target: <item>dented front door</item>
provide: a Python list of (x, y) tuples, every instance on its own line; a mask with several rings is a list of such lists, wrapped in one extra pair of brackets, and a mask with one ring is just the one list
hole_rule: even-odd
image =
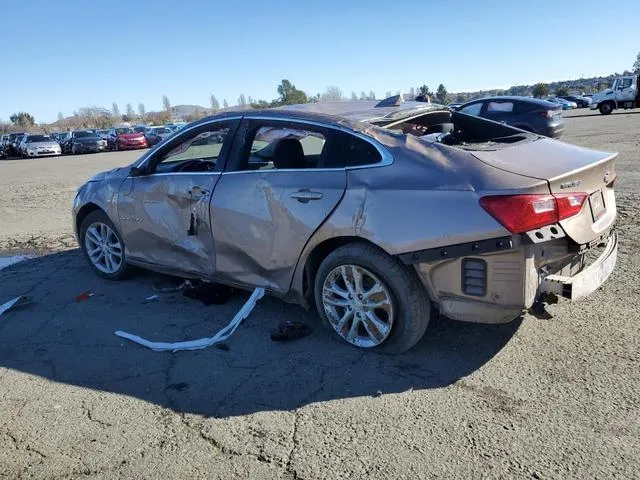
[(120, 190), (118, 200), (118, 215), (126, 246), (126, 255), (131, 259), (185, 273), (189, 272), (199, 276), (212, 276), (215, 270), (215, 251), (211, 231), (209, 208), (212, 193), (221, 175), (217, 172), (195, 173), (161, 173), (127, 178)]

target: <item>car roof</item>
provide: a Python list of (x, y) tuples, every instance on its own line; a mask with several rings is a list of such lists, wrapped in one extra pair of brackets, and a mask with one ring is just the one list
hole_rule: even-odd
[(207, 117), (194, 123), (205, 123), (214, 119), (234, 118), (246, 116), (278, 118), (294, 120), (310, 121), (337, 126), (343, 126), (356, 131), (362, 130), (366, 124), (382, 125), (420, 114), (435, 111), (448, 111), (447, 107), (433, 103), (410, 101), (403, 101), (395, 105), (388, 106), (380, 105), (381, 101), (377, 100), (370, 101), (364, 100), (352, 101), (318, 102), (314, 103), (290, 105), (275, 108), (263, 109), (247, 109), (221, 113)]

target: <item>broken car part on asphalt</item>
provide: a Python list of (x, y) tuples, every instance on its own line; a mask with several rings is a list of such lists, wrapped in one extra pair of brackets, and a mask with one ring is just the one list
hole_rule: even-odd
[(19, 296), (1, 305), (0, 306), (0, 315), (13, 308), (17, 308), (29, 305), (29, 304), (33, 303), (32, 297), (26, 296)]
[(232, 335), (243, 320), (248, 317), (258, 301), (264, 296), (265, 290), (262, 288), (256, 288), (246, 302), (234, 317), (229, 324), (218, 332), (213, 337), (187, 341), (168, 343), (170, 342), (156, 342), (150, 341), (138, 336), (119, 330), (115, 332), (115, 335), (129, 340), (156, 351), (165, 351), (196, 350), (206, 348), (215, 344), (224, 342)]

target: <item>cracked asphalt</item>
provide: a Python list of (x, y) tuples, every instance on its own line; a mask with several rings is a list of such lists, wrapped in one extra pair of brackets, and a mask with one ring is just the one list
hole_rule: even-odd
[[(565, 141), (619, 153), (617, 191), (619, 214), (620, 248), (617, 269), (604, 287), (587, 299), (573, 304), (563, 301), (547, 308), (551, 317), (526, 315), (510, 324), (494, 326), (466, 324), (436, 317), (418, 346), (403, 356), (391, 357), (359, 351), (336, 342), (318, 323), (314, 313), (265, 297), (227, 343), (228, 351), (214, 347), (192, 352), (153, 352), (113, 335), (120, 329), (155, 340), (174, 341), (210, 336), (230, 321), (249, 294), (237, 294), (225, 305), (205, 306), (178, 293), (160, 294), (158, 301), (147, 301), (160, 276), (145, 272), (124, 283), (109, 283), (94, 275), (71, 242), (70, 205), (77, 184), (94, 172), (130, 162), (137, 154), (126, 152), (51, 159), (0, 161), (0, 253), (35, 253), (37, 257), (0, 270), (0, 304), (20, 294), (32, 295), (35, 303), (0, 315), (0, 478), (206, 478), (303, 479), (366, 478), (382, 479), (459, 478), (637, 478), (640, 467), (640, 352), (638, 337), (639, 308), (640, 194), (640, 114), (620, 112), (604, 117), (581, 110), (568, 114)], [(268, 334), (283, 319), (301, 320), (315, 328), (311, 336), (289, 343), (273, 343)], [(76, 303), (75, 296), (90, 289), (95, 295)]]

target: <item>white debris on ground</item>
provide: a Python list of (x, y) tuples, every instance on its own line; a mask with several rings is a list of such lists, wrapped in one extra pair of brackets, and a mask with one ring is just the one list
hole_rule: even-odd
[(153, 342), (138, 336), (119, 330), (113, 333), (118, 336), (129, 340), (156, 351), (167, 351), (194, 350), (203, 349), (218, 343), (224, 342), (232, 335), (243, 320), (248, 317), (258, 301), (263, 297), (265, 292), (263, 288), (256, 288), (252, 294), (228, 325), (215, 334), (213, 337), (179, 342)]
[(13, 255), (15, 256), (1, 257), (0, 258), (0, 270), (20, 262), (27, 259), (29, 257), (22, 255)]

